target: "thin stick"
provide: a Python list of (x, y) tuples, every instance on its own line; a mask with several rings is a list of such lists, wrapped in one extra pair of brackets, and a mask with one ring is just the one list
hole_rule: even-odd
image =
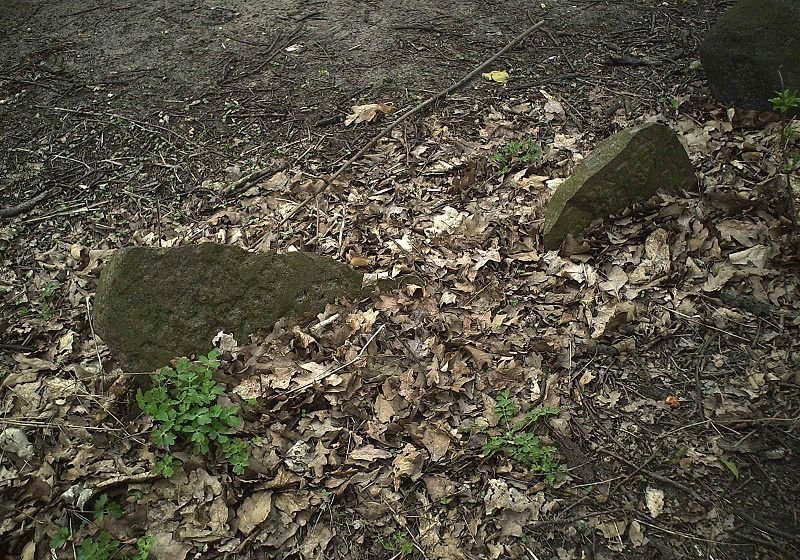
[(46, 189), (34, 197), (18, 205), (7, 208), (0, 208), (0, 218), (11, 218), (29, 211), (45, 199), (51, 193), (50, 189)]
[(755, 518), (750, 515), (740, 511), (734, 511), (733, 514), (739, 517), (749, 524), (765, 533), (789, 542), (800, 544), (800, 537), (777, 528), (767, 523)]
[(104, 370), (98, 344), (97, 336), (93, 326), (93, 322), (91, 314), (90, 301), (88, 294), (85, 300), (87, 317), (87, 321), (89, 324), (91, 332), (93, 339), (95, 350), (99, 368), (98, 375), (102, 375)]
[[(544, 24), (544, 20), (541, 20), (524, 31), (491, 57), (477, 66), (458, 82), (443, 90), (436, 93), (423, 102), (405, 112), (371, 139), (367, 144), (348, 160), (344, 163), (317, 189), (297, 206), (272, 229), (279, 229), (302, 209), (306, 207), (313, 199), (324, 191), (356, 161), (368, 152), (383, 138), (389, 134), (398, 126), (410, 118), (428, 107), (437, 101), (454, 93), (466, 85), (500, 57), (525, 39)], [(257, 240), (256, 244), (260, 244), (268, 233)]]
[(355, 358), (340, 366), (330, 371), (319, 374), (309, 381), (299, 386), (289, 390), (284, 394), (288, 395), (302, 391), (320, 381), (348, 367), (361, 359), (372, 341), (376, 338), (385, 327), (387, 325), (383, 324), (373, 333), (365, 343)]

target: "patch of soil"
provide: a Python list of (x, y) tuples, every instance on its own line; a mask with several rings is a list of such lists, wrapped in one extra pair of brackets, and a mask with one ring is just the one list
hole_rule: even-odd
[[(61, 199), (95, 200), (107, 190), (120, 195), (119, 176), (136, 194), (187, 193), (231, 164), (250, 167), (267, 164), (273, 156), (283, 156), (304, 139), (316, 138), (331, 163), (351, 151), (361, 135), (341, 124), (351, 105), (379, 100), (406, 106), (449, 84), (499, 48), (532, 20), (546, 19), (548, 32), (534, 35), (502, 62), (515, 79), (506, 89), (476, 81), (470, 91), (450, 102), (456, 110), (451, 126), (469, 122), (479, 100), (531, 94), (541, 88), (565, 94), (575, 123), (605, 132), (615, 110), (637, 111), (668, 102), (671, 86), (684, 80), (699, 36), (725, 2), (547, 2), (533, 7), (525, 2), (331, 2), (225, 2), (179, 0), (171, 3), (106, 3), (62, 2), (53, 5), (14, 1), (1, 13), (0, 80), (4, 99), (0, 117), (17, 125), (2, 132), (4, 190), (11, 201), (24, 199), (30, 192), (18, 178), (58, 188)], [(597, 115), (596, 96), (601, 93), (606, 107)], [(116, 203), (137, 203), (134, 196), (123, 194)], [(68, 158), (58, 157), (65, 147), (74, 153)]]

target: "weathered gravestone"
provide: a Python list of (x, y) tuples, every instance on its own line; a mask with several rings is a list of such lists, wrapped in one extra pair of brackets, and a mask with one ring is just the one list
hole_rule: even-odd
[(771, 110), (770, 98), (775, 97), (775, 91), (786, 89), (800, 89), (800, 0), (740, 0), (723, 15), (710, 30), (700, 49), (700, 56), (714, 96), (721, 102), (737, 107), (764, 110)]
[(567, 235), (580, 233), (595, 219), (605, 218), (635, 203), (646, 201), (658, 191), (673, 192), (694, 187), (696, 179), (686, 152), (675, 133), (663, 125), (652, 123), (623, 130), (599, 143), (595, 149), (578, 165), (572, 175), (557, 187), (547, 206), (544, 227), (544, 243), (547, 250), (557, 249)]
[(240, 343), (248, 342), (248, 335), (270, 331), (278, 319), (312, 317), (340, 297), (355, 298), (361, 293), (362, 275), (343, 264), (309, 253), (250, 253), (238, 247), (207, 243), (171, 248), (132, 247), (119, 250), (112, 257), (101, 274), (95, 300), (95, 326), (98, 333), (109, 346), (125, 370), (139, 372), (152, 371), (168, 364), (173, 357), (204, 353), (211, 349), (213, 337), (221, 330), (232, 333)]

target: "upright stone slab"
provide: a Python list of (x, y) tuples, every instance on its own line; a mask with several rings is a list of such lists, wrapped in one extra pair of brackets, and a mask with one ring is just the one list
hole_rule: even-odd
[(694, 188), (696, 179), (686, 152), (675, 133), (663, 125), (651, 123), (623, 130), (599, 143), (595, 149), (578, 165), (572, 175), (557, 187), (547, 206), (544, 227), (544, 243), (547, 250), (557, 249), (567, 235), (580, 233), (595, 219), (607, 217), (634, 203), (648, 201), (658, 190), (675, 191)]
[(314, 254), (297, 252), (279, 255), (272, 253), (250, 253), (238, 247), (208, 243), (174, 248), (131, 247), (119, 250), (112, 257), (101, 274), (95, 300), (95, 328), (127, 371), (142, 372), (151, 371), (167, 365), (172, 358), (208, 352), (212, 347), (212, 338), (221, 330), (234, 334), (239, 343), (247, 342), (249, 335), (272, 330), (275, 322), (284, 317), (302, 318), (321, 312), (325, 305), (340, 297), (354, 298), (360, 294), (362, 275), (343, 264)]
[(700, 56), (714, 96), (721, 102), (737, 107), (762, 110), (771, 110), (770, 98), (775, 97), (775, 92), (787, 88), (800, 90), (800, 0), (740, 0), (723, 15), (710, 30), (700, 49)]

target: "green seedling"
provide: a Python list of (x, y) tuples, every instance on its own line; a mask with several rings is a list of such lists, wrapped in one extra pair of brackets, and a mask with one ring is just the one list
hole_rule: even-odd
[(48, 282), (41, 294), (39, 301), (39, 317), (44, 321), (48, 321), (52, 316), (52, 312), (51, 301), (56, 291), (59, 287), (58, 282)]
[(498, 177), (509, 173), (512, 169), (521, 165), (527, 166), (532, 164), (541, 159), (543, 154), (541, 145), (531, 139), (510, 142), (489, 158), (490, 162), (498, 169), (497, 173)]
[(733, 461), (729, 459), (724, 457), (720, 457), (720, 461), (733, 475), (736, 480), (740, 478), (739, 471), (737, 465)]
[(678, 110), (682, 102), (680, 99), (672, 97), (667, 97), (663, 96), (658, 98), (659, 103), (665, 106), (667, 106), (674, 110)]
[(496, 400), (495, 412), (500, 422), (505, 428), (501, 433), (490, 436), (483, 448), (483, 457), (491, 457), (499, 454), (503, 454), (533, 472), (545, 474), (545, 480), (549, 483), (553, 483), (555, 473), (564, 470), (564, 466), (556, 461), (556, 447), (543, 444), (538, 436), (526, 430), (541, 418), (545, 416), (558, 414), (558, 409), (550, 407), (538, 407), (528, 412), (523, 419), (513, 421), (520, 409), (507, 388), (499, 394)]
[(169, 478), (173, 476), (178, 468), (182, 465), (181, 461), (170, 454), (167, 454), (155, 463), (154, 474), (162, 474), (164, 477)]
[(379, 542), (386, 551), (403, 555), (411, 554), (414, 549), (413, 543), (408, 538), (404, 532), (399, 531), (394, 533), (390, 539), (386, 541), (379, 539)]
[[(216, 358), (221, 354), (214, 349), (206, 356), (201, 356), (194, 362), (182, 357), (175, 362), (175, 367), (163, 367), (155, 377), (155, 387), (145, 392), (137, 390), (137, 401), (143, 412), (154, 419), (157, 427), (153, 435), (154, 443), (168, 452), (176, 443), (191, 444), (196, 455), (207, 455), (213, 447), (221, 453), (233, 467), (235, 474), (243, 474), (249, 461), (248, 445), (245, 441), (232, 437), (231, 433), (243, 424), (237, 406), (222, 406), (216, 403), (218, 397), (225, 392), (224, 386), (213, 381), (213, 373), (221, 364)], [(175, 462), (168, 454), (156, 468), (167, 477), (174, 472)]]
[(101, 494), (94, 503), (94, 520), (101, 521), (107, 514), (116, 519), (121, 519), (124, 513), (122, 506), (116, 502), (110, 501), (107, 494)]
[(114, 538), (112, 534), (105, 530), (101, 530), (95, 538), (86, 538), (82, 540), (76, 551), (76, 560), (147, 560), (153, 544), (153, 538), (148, 536), (138, 539), (136, 545), (137, 552), (132, 556), (122, 553), (122, 543)]
[(51, 537), (49, 541), (49, 545), (51, 549), (58, 550), (64, 547), (67, 542), (71, 539), (72, 535), (70, 529), (67, 527), (60, 527), (56, 533)]
[[(779, 155), (782, 162), (783, 171), (788, 175), (800, 169), (800, 152), (795, 152), (792, 148), (796, 134), (794, 127), (795, 118), (793, 115), (782, 127), (779, 149)], [(769, 99), (774, 109), (783, 114), (800, 109), (800, 92), (787, 88), (776, 92), (776, 97)], [(794, 227), (797, 228), (797, 211), (794, 204), (794, 193), (788, 176), (785, 184), (786, 190), (785, 197), (788, 202)]]
[(769, 99), (770, 102), (775, 110), (782, 113), (785, 113), (795, 108), (800, 107), (800, 92), (788, 88), (781, 91), (776, 91), (776, 97)]
[[(148, 560), (153, 543), (153, 538), (149, 536), (140, 537), (136, 543), (136, 553), (132, 555), (123, 553), (124, 545), (107, 530), (101, 530), (93, 537), (84, 538), (74, 545), (74, 559), (79, 560)], [(117, 519), (123, 517), (124, 512), (120, 504), (110, 501), (107, 494), (102, 494), (94, 501), (94, 523), (99, 524), (107, 514)], [(56, 551), (64, 547), (66, 543), (73, 539), (73, 533), (69, 527), (63, 525), (50, 538), (48, 542), (53, 559), (57, 556)], [(87, 526), (85, 517), (81, 527)]]

